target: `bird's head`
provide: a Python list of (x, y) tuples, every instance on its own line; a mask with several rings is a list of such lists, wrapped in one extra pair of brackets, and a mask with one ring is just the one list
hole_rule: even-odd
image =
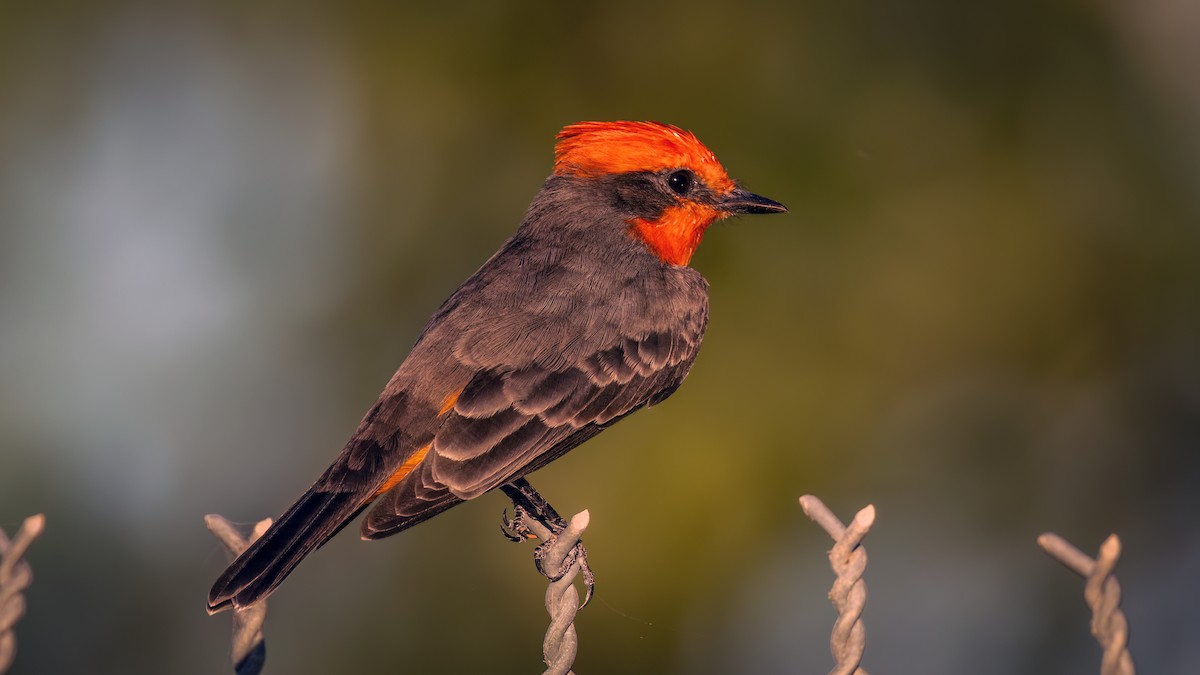
[(730, 178), (713, 153), (690, 132), (666, 123), (618, 121), (614, 122), (583, 122), (567, 126), (557, 136), (554, 173), (588, 179), (615, 179), (614, 184), (621, 199), (636, 215), (629, 219), (630, 231), (644, 242), (663, 261), (677, 265), (687, 264), (709, 226), (717, 220), (738, 214), (787, 212), (786, 206), (744, 190)]

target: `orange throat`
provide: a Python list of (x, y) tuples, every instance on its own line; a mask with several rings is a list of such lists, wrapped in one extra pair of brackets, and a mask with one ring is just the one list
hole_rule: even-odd
[(656, 221), (637, 218), (630, 221), (632, 233), (644, 242), (660, 259), (669, 264), (682, 266), (687, 265), (709, 226), (725, 215), (713, 207), (689, 201), (685, 201), (666, 209)]

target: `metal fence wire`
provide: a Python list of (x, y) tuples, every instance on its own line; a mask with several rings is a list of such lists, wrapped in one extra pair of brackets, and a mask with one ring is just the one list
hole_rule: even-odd
[(11, 541), (0, 528), (0, 673), (7, 672), (15, 658), (16, 648), (15, 625), (24, 614), (26, 605), (23, 593), (31, 584), (33, 579), (32, 571), (24, 556), (35, 539), (45, 530), (45, 518), (43, 514), (38, 514), (26, 518)]
[[(581, 572), (578, 561), (574, 561), (561, 578), (549, 582), (545, 595), (545, 605), (551, 620), (543, 641), (543, 660), (547, 667), (543, 675), (571, 675), (573, 663), (578, 651), (578, 636), (573, 622), (580, 607), (579, 595), (574, 582)], [(567, 526), (546, 550), (543, 559), (543, 569), (559, 569), (581, 538), (590, 521), (589, 511), (585, 510), (570, 518)], [(548, 540), (551, 531), (534, 519), (529, 519), (526, 524), (532, 532), (544, 542)]]
[[(865, 650), (866, 636), (863, 618), (868, 592), (863, 578), (868, 562), (863, 540), (876, 520), (873, 504), (861, 509), (847, 526), (817, 497), (805, 494), (799, 501), (803, 511), (835, 540), (828, 557), (836, 577), (828, 597), (838, 613), (829, 643), (835, 664), (829, 675), (868, 675), (861, 665)], [(1084, 598), (1093, 612), (1092, 631), (1103, 650), (1101, 675), (1136, 675), (1128, 647), (1128, 624), (1120, 608), (1121, 590), (1113, 571), (1120, 555), (1120, 540), (1113, 534), (1102, 544), (1098, 559), (1094, 560), (1057, 535), (1048, 533), (1038, 538), (1038, 543), (1052, 556), (1086, 579)], [(574, 583), (581, 573), (578, 563), (574, 562), (561, 578), (549, 582), (543, 599), (551, 621), (543, 639), (544, 675), (571, 675), (579, 643), (574, 621), (581, 606), (579, 593)], [(259, 675), (266, 661), (262, 630), (267, 607), (265, 601), (234, 613), (233, 662), (236, 675)], [(19, 591), (28, 585), (28, 566), (18, 559), (41, 528), (40, 520), (32, 528), (29, 519), (12, 546), (0, 535), (0, 553), (8, 553), (0, 567), (0, 600), (15, 597), (23, 610)], [(587, 509), (573, 516), (566, 527), (543, 553), (543, 565), (553, 570), (561, 567), (583, 535), (591, 519)], [(249, 537), (243, 537), (229, 521), (218, 515), (208, 515), (205, 523), (235, 557), (270, 526), (270, 518), (259, 522)], [(0, 671), (4, 671), (12, 651), (11, 625), (20, 615), (20, 609), (15, 615), (0, 601)], [(552, 533), (532, 518), (527, 524), (532, 533), (546, 543)], [(18, 578), (10, 570), (24, 565), (24, 585), (6, 580)]]
[[(259, 675), (265, 666), (266, 650), (263, 631), (267, 610), (267, 604), (265, 598), (248, 607), (232, 610), (233, 631), (231, 656), (235, 675)], [(270, 527), (272, 519), (268, 518), (257, 522), (249, 536), (243, 536), (231, 522), (220, 515), (211, 514), (204, 517), (206, 526), (226, 548), (231, 561), (242, 553)]]
[[(549, 581), (544, 600), (551, 621), (543, 640), (544, 675), (572, 675), (572, 666), (578, 650), (578, 637), (573, 621), (581, 606), (579, 595), (574, 583), (581, 571), (578, 561), (574, 559), (559, 579)], [(262, 600), (249, 607), (233, 611), (232, 665), (236, 675), (259, 675), (265, 666), (266, 652), (263, 629), (267, 611), (266, 601)], [(561, 569), (590, 523), (590, 513), (585, 510), (571, 517), (566, 527), (542, 553), (543, 569)], [(204, 517), (207, 527), (225, 546), (231, 560), (243, 551), (269, 528), (272, 522), (269, 518), (258, 522), (248, 537), (242, 535), (233, 523), (220, 515), (211, 514)], [(550, 541), (551, 532), (534, 518), (525, 523), (533, 534), (544, 542)]]
[(839, 614), (832, 633), (830, 645), (836, 664), (830, 675), (867, 675), (867, 671), (860, 666), (865, 649), (865, 629), (862, 619), (867, 597), (866, 585), (862, 578), (867, 564), (867, 553), (861, 542), (874, 522), (876, 509), (870, 504), (858, 512), (847, 528), (820, 499), (811, 495), (803, 495), (799, 501), (804, 512), (833, 538), (835, 543), (829, 554), (830, 564), (837, 577), (828, 596)]
[[(871, 504), (859, 511), (848, 525), (844, 525), (820, 499), (808, 494), (799, 499), (804, 512), (835, 540), (828, 557), (836, 578), (828, 596), (838, 612), (829, 644), (836, 664), (830, 675), (868, 675), (861, 665), (867, 638), (863, 620), (867, 594), (864, 576), (868, 558), (862, 542), (875, 521), (875, 509)], [(1083, 597), (1092, 611), (1091, 631), (1102, 648), (1101, 675), (1136, 675), (1130, 650), (1128, 622), (1120, 608), (1121, 589), (1114, 572), (1121, 553), (1121, 542), (1115, 534), (1104, 541), (1095, 560), (1057, 535), (1049, 532), (1038, 537), (1040, 547), (1086, 580)], [(570, 518), (568, 525), (541, 553), (543, 568), (558, 569), (570, 560), (570, 565), (561, 578), (549, 582), (543, 599), (551, 621), (543, 639), (544, 675), (571, 675), (579, 643), (574, 621), (582, 604), (575, 583), (582, 569), (570, 555), (589, 525), (589, 512), (585, 510)], [(27, 518), (11, 541), (0, 529), (0, 674), (7, 672), (16, 655), (15, 625), (25, 612), (24, 593), (34, 578), (24, 554), (45, 528), (45, 517), (40, 514)], [(265, 664), (263, 629), (267, 610), (265, 601), (233, 613), (232, 663), (236, 675), (259, 675)], [(216, 514), (204, 517), (208, 528), (225, 546), (231, 558), (241, 553), (271, 525), (270, 518), (257, 523), (249, 535), (244, 537), (231, 522)], [(535, 536), (549, 542), (552, 533), (533, 519), (527, 524)]]
[(1128, 647), (1128, 626), (1124, 614), (1120, 608), (1121, 588), (1113, 572), (1121, 552), (1120, 539), (1113, 533), (1101, 545), (1098, 558), (1094, 560), (1056, 534), (1046, 533), (1037, 538), (1039, 545), (1049, 554), (1086, 579), (1084, 594), (1086, 602), (1093, 612), (1091, 631), (1103, 650), (1101, 675), (1135, 675), (1135, 668)]
[[(822, 527), (836, 542), (829, 554), (830, 563), (837, 576), (829, 596), (839, 614), (831, 637), (831, 650), (837, 665), (829, 675), (867, 675), (860, 665), (865, 647), (865, 630), (861, 621), (866, 600), (866, 588), (862, 578), (867, 562), (865, 549), (860, 544), (875, 519), (874, 507), (869, 505), (860, 511), (847, 527), (815, 496), (805, 495), (799, 499), (804, 512)], [(1103, 650), (1101, 675), (1135, 675), (1135, 668), (1128, 646), (1128, 624), (1120, 608), (1121, 590), (1114, 572), (1121, 550), (1120, 540), (1114, 533), (1101, 546), (1098, 558), (1094, 560), (1056, 534), (1046, 533), (1037, 538), (1039, 545), (1049, 554), (1086, 579), (1084, 593), (1086, 602), (1093, 612), (1091, 630)]]

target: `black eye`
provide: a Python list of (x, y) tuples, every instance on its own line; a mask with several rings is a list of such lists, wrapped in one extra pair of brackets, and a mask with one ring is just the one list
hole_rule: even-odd
[(674, 192), (680, 195), (686, 195), (691, 189), (694, 182), (694, 176), (690, 171), (684, 170), (673, 172), (668, 178), (668, 185)]

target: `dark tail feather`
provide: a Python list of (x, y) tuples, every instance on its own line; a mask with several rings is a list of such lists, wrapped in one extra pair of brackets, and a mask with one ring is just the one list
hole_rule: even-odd
[(366, 506), (354, 492), (319, 492), (310, 489), (255, 542), (224, 571), (214, 584), (208, 596), (208, 610), (210, 614), (230, 607), (241, 608), (246, 607), (267, 596), (286, 578), (303, 558), (322, 545), (356, 516)]

